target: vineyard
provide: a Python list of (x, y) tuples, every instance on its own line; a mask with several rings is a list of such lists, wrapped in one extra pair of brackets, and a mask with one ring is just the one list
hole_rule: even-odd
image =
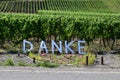
[(94, 42), (96, 39), (100, 39), (100, 43), (104, 45), (104, 47), (108, 46), (112, 49), (116, 41), (120, 39), (120, 12), (119, 0), (1, 0), (0, 3), (0, 43), (0, 47), (4, 47), (5, 42), (9, 42), (9, 44), (14, 44), (14, 46), (19, 44), (25, 39), (30, 40), (28, 39), (32, 39), (38, 42), (42, 40), (46, 41), (47, 40), (51, 41), (51, 36), (54, 36), (54, 40), (58, 41), (59, 40), (68, 40), (81, 39), (86, 41), (87, 45), (91, 44), (90, 43), (90, 42)]
[(113, 13), (119, 13), (120, 11), (120, 5), (119, 7), (120, 1), (118, 0), (0, 0), (0, 12), (5, 12), (20, 13), (37, 13), (39, 9), (40, 10), (50, 10), (65, 11), (72, 11), (77, 12), (75, 11), (86, 12), (94, 12), (105, 13), (103, 12), (110, 13), (108, 12)]
[[(67, 40), (76, 38), (80, 39), (84, 39), (87, 43), (89, 46), (89, 42), (90, 42), (98, 38), (103, 40), (104, 46), (108, 45), (112, 48), (114, 43), (116, 39), (120, 39), (120, 35), (119, 37), (120, 31), (120, 15), (112, 15), (109, 17), (103, 17), (106, 16), (100, 17), (98, 14), (98, 17), (93, 18), (93, 16), (87, 16), (86, 14), (87, 17), (67, 15), (63, 16), (59, 15), (50, 15), (46, 16), (42, 15), (36, 15), (30, 14), (32, 15), (22, 14), (24, 15), (18, 14), (0, 14), (0, 37), (1, 37), (0, 41), (1, 45), (5, 43), (5, 41), (9, 41), (14, 43), (16, 45), (20, 43), (24, 39), (28, 39), (33, 38), (39, 41), (40, 40), (51, 40), (51, 36), (55, 36), (55, 40)], [(108, 44), (107, 42), (112, 40), (113, 43), (112, 44)]]

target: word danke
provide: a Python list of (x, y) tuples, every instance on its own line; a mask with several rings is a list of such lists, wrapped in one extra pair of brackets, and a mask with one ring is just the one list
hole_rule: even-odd
[[(61, 42), (60, 40), (58, 45), (53, 39), (51, 42), (51, 49), (52, 53), (56, 52), (55, 51), (55, 47), (60, 53), (64, 53), (63, 52), (63, 49), (64, 51), (67, 55), (68, 52), (70, 52), (74, 54), (75, 52), (76, 51), (72, 50), (70, 46), (76, 41), (72, 41), (70, 42), (64, 41), (64, 48), (65, 48), (64, 50), (62, 44), (62, 40)], [(23, 52), (25, 53), (33, 50), (33, 45), (30, 41), (24, 40), (23, 41)], [(78, 47), (77, 45), (78, 49), (77, 47), (78, 51), (78, 53), (81, 54), (85, 54), (85, 52), (81, 50), (84, 49), (85, 46), (80, 45), (83, 44), (85, 44), (85, 41), (81, 40), (79, 40), (78, 42), (77, 40)], [(40, 43), (39, 52), (40, 54), (43, 49), (45, 50), (45, 53), (49, 53), (47, 52), (51, 50), (49, 50), (48, 49), (46, 45), (45, 41), (41, 41)], [(26, 44), (29, 44), (30, 45), (30, 49), (26, 49)]]

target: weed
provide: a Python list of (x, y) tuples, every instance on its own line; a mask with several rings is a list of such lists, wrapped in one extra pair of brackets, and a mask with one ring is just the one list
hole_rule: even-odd
[(26, 62), (20, 61), (16, 64), (19, 66), (28, 66), (28, 64), (24, 63)]
[(41, 60), (41, 58), (39, 54), (35, 54), (31, 52), (30, 52), (28, 56), (31, 58), (34, 58), (34, 56), (36, 60)]
[(9, 58), (2, 64), (5, 66), (15, 66), (15, 64), (13, 60), (14, 59)]
[(90, 54), (90, 50), (89, 53), (83, 55), (75, 54), (63, 54), (59, 55), (53, 54), (47, 54), (47, 56), (40, 56), (39, 54), (35, 54), (30, 52), (29, 57), (31, 58), (35, 57), (37, 61), (41, 61), (38, 63), (36, 63), (37, 68), (38, 67), (40, 66), (47, 67), (53, 67), (58, 64), (61, 65), (69, 65), (67, 64), (78, 66), (85, 65), (86, 63), (86, 56), (90, 57), (89, 58), (89, 65), (92, 65), (93, 64), (95, 59), (95, 55), (91, 53)]
[(40, 62), (36, 64), (36, 67), (42, 66), (43, 67), (50, 68), (54, 68), (59, 66), (57, 64), (46, 61), (42, 61), (44, 62)]

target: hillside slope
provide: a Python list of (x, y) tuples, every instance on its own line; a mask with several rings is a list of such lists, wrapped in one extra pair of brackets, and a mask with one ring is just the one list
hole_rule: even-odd
[(52, 10), (73, 11), (89, 12), (108, 13), (120, 13), (120, 0), (0, 0), (0, 12), (6, 12), (21, 13), (37, 13), (38, 10)]

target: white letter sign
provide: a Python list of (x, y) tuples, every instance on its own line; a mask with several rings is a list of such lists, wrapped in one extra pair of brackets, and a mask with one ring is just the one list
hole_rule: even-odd
[(52, 39), (52, 53), (54, 53), (54, 48), (56, 47), (61, 54), (62, 52), (62, 43), (63, 42), (59, 41), (59, 48), (58, 46)]
[(79, 54), (84, 54), (86, 53), (80, 50), (85, 48), (83, 47), (85, 46), (81, 46), (81, 43), (85, 44), (85, 41), (78, 41), (78, 50)]
[[(27, 51), (31, 51), (33, 48), (33, 44), (30, 42), (26, 40), (23, 40), (23, 52), (26, 53)], [(30, 49), (27, 50), (26, 48), (26, 44), (29, 44), (30, 45)]]
[(70, 52), (71, 50), (71, 53), (76, 53), (70, 48), (70, 44), (71, 46), (74, 42), (75, 41), (71, 41), (68, 45), (66, 40), (65, 43), (65, 50), (67, 54), (69, 49)]
[[(59, 41), (58, 45), (53, 39), (51, 42), (51, 49), (53, 50), (51, 50), (53, 54), (55, 51), (55, 49), (61, 53), (62, 55), (63, 52), (67, 53), (66, 54), (70, 52), (71, 53), (75, 53), (75, 52), (70, 46), (76, 41), (72, 41), (68, 43), (69, 42), (65, 41), (65, 45), (63, 48), (62, 43), (62, 41)], [(23, 52), (26, 53), (27, 51), (31, 51), (33, 48), (33, 44), (30, 42), (26, 40), (23, 40)], [(85, 54), (84, 47), (83, 43), (84, 45), (85, 43), (85, 41), (81, 40), (83, 41), (79, 40), (81, 41), (78, 41), (77, 46), (78, 44), (77, 48), (78, 46), (77, 50), (78, 48), (78, 53), (81, 54)], [(45, 42), (43, 41), (41, 41), (39, 48), (39, 53), (42, 53), (40, 52), (45, 50), (45, 53), (48, 53), (48, 49)], [(26, 44), (30, 45), (30, 49), (26, 49), (27, 45), (26, 47)], [(65, 51), (63, 51), (63, 49), (64, 47), (65, 49), (64, 48)]]
[(48, 50), (46, 45), (44, 41), (41, 41), (40, 48), (39, 49), (39, 53), (41, 53), (41, 50), (45, 49), (45, 52), (48, 53)]

